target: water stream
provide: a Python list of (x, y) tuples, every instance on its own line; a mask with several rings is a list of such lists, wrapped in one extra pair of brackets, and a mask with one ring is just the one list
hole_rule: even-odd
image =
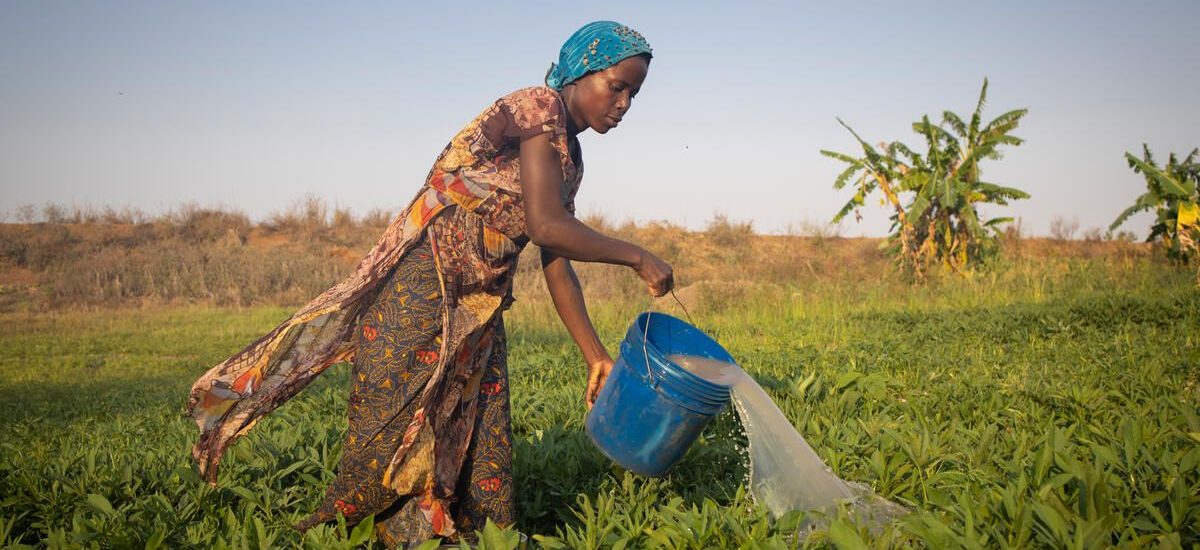
[(731, 387), (731, 397), (749, 444), (749, 482), (751, 494), (777, 518), (792, 510), (833, 514), (840, 503), (846, 503), (857, 520), (879, 527), (906, 513), (906, 508), (876, 495), (864, 484), (843, 481), (831, 471), (757, 382), (736, 365), (707, 358), (677, 354), (668, 356), (669, 360), (688, 371), (714, 383)]

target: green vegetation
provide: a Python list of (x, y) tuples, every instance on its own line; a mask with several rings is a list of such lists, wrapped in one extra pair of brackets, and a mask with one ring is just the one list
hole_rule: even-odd
[(1028, 110), (1022, 109), (1010, 111), (985, 124), (981, 116), (986, 100), (988, 83), (985, 78), (975, 110), (967, 121), (951, 111), (944, 111), (940, 125), (934, 125), (926, 114), (912, 129), (926, 141), (926, 151), (922, 156), (900, 141), (880, 145), (880, 150), (864, 141), (856, 132), (839, 119), (861, 145), (864, 154), (860, 157), (822, 150), (823, 155), (845, 162), (849, 165), (836, 179), (834, 189), (842, 189), (853, 180), (857, 192), (833, 219), (835, 223), (862, 206), (866, 198), (879, 190), (892, 211), (892, 245), (899, 262), (908, 272), (920, 276), (929, 263), (938, 262), (956, 272), (977, 265), (995, 253), (1000, 224), (1012, 221), (1003, 217), (981, 220), (979, 205), (1007, 205), (1008, 201), (1030, 197), (1024, 191), (983, 181), (980, 166), (981, 160), (1000, 159), (1000, 145), (1018, 146), (1024, 141), (1010, 134)]
[[(808, 538), (808, 544), (841, 547), (1189, 547), (1200, 543), (1200, 297), (1189, 273), (1163, 268), (1136, 244), (1016, 242), (993, 267), (915, 287), (886, 278), (863, 286), (858, 276), (874, 267), (873, 244), (841, 239), (778, 241), (740, 234), (755, 254), (778, 254), (780, 241), (799, 250), (786, 273), (763, 256), (726, 258), (703, 248), (680, 274), (689, 286), (679, 293), (703, 327), (717, 337), (764, 386), (836, 473), (911, 507), (914, 513), (880, 533), (867, 533), (843, 517)], [(335, 471), (345, 426), (347, 366), (336, 366), (235, 444), (223, 463), (221, 484), (212, 489), (197, 479), (188, 453), (197, 429), (182, 413), (189, 385), (199, 374), (291, 314), (291, 307), (224, 308), (209, 305), (0, 314), (0, 543), (68, 547), (351, 547), (370, 538), (370, 527), (319, 526), (303, 537), (288, 527), (314, 509)], [(582, 430), (584, 367), (535, 280), (527, 273), (509, 320), (516, 470), (520, 515), (516, 528), (546, 548), (794, 548), (798, 515), (772, 520), (742, 491), (741, 434), (731, 412), (720, 416), (674, 471), (660, 480), (633, 476), (612, 465), (593, 448)], [(644, 302), (621, 297), (626, 271), (593, 270), (580, 275), (592, 290), (614, 284), (610, 299), (595, 299), (592, 309), (599, 329), (612, 346)], [(744, 282), (720, 284), (724, 263), (755, 266)], [(489, 548), (511, 548), (516, 534), (494, 530), (484, 536)], [(654, 236), (670, 229), (639, 228)]]
[(1147, 191), (1136, 199), (1134, 204), (1119, 215), (1109, 228), (1114, 230), (1132, 215), (1142, 211), (1154, 210), (1156, 216), (1146, 242), (1160, 242), (1170, 258), (1185, 263), (1200, 255), (1200, 164), (1197, 159), (1200, 149), (1194, 149), (1181, 163), (1174, 153), (1170, 154), (1167, 164), (1161, 168), (1156, 165), (1148, 146), (1143, 145), (1143, 158), (1139, 159), (1130, 153), (1125, 154), (1131, 168), (1145, 178)]

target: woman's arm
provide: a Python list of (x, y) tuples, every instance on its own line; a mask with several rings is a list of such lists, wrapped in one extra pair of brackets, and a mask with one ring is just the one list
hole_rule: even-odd
[(588, 365), (588, 381), (584, 397), (587, 408), (591, 408), (612, 369), (613, 361), (596, 334), (587, 312), (579, 282), (569, 260), (608, 263), (632, 267), (648, 286), (653, 296), (662, 296), (673, 287), (672, 267), (652, 253), (630, 243), (602, 235), (579, 221), (563, 207), (561, 162), (551, 145), (548, 132), (522, 140), (520, 148), (521, 180), (527, 233), (531, 241), (542, 249), (542, 264), (548, 287), (558, 314), (582, 352)]
[(542, 249), (541, 256), (543, 270), (549, 291), (558, 314), (582, 353), (588, 367), (588, 380), (584, 398), (587, 408), (591, 408), (613, 365), (613, 360), (597, 335), (587, 311), (580, 284), (569, 259), (554, 254), (546, 249)]
[(557, 256), (571, 260), (617, 264), (633, 268), (646, 283), (654, 296), (663, 296), (673, 287), (673, 275), (670, 265), (639, 246), (603, 235), (586, 226), (565, 210), (561, 192), (563, 182), (558, 155), (551, 146), (549, 133), (545, 133), (523, 140), (520, 147), (521, 178), (527, 233), (533, 243)]

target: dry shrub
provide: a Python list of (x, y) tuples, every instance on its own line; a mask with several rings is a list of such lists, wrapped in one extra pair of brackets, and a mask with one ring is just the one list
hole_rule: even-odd
[(1137, 236), (1132, 232), (1127, 230), (1123, 230), (1115, 232), (1109, 230), (1104, 233), (1104, 240), (1113, 241), (1119, 241), (1133, 243), (1137, 241)]
[(809, 219), (805, 219), (796, 225), (789, 224), (785, 232), (786, 235), (792, 237), (800, 236), (809, 238), (819, 247), (824, 245), (828, 240), (833, 239), (841, 238), (843, 227), (840, 223), (834, 224), (814, 221)]
[(119, 210), (106, 206), (103, 210), (100, 216), (101, 222), (112, 225), (125, 224), (138, 224), (147, 223), (151, 217), (139, 209), (128, 206), (123, 207)]
[(27, 224), (31, 224), (38, 221), (37, 212), (34, 206), (27, 204), (28, 205), (23, 205), (17, 208), (15, 212), (15, 219), (20, 223)]
[(91, 207), (77, 207), (72, 210), (71, 223), (93, 223), (113, 225), (142, 224), (151, 222), (151, 217), (139, 209), (127, 205), (118, 210), (106, 205), (103, 209), (97, 210)]
[(150, 221), (151, 217), (141, 210), (130, 206), (124, 206), (119, 209), (109, 206), (98, 208), (90, 205), (67, 207), (58, 203), (48, 202), (43, 205), (40, 220), (32, 212), (32, 206), (23, 207), (25, 213), (18, 216), (25, 223), (32, 223), (36, 221), (52, 224), (96, 224), (119, 225), (146, 223)]
[(1051, 237), (1057, 240), (1062, 240), (1066, 241), (1073, 240), (1075, 234), (1079, 228), (1079, 221), (1073, 218), (1070, 222), (1059, 216), (1057, 216), (1052, 219), (1050, 226), (1050, 233)]
[(353, 215), (349, 209), (345, 207), (339, 206), (334, 209), (332, 220), (332, 227), (337, 230), (341, 231), (354, 229), (356, 225)]
[(288, 208), (283, 211), (271, 215), (263, 225), (270, 230), (279, 232), (300, 231), (310, 236), (323, 234), (329, 226), (328, 207), (324, 200), (313, 194), (309, 193), (302, 199), (295, 202)]
[(0, 265), (9, 265), (19, 267), (26, 267), (28, 263), (28, 252), (31, 245), (28, 229), (17, 225), (0, 225)]
[(190, 203), (182, 206), (179, 210), (168, 213), (165, 218), (173, 233), (185, 242), (193, 244), (229, 239), (244, 243), (251, 225), (248, 217), (240, 211), (232, 211), (221, 208), (205, 208)]
[(330, 242), (340, 247), (344, 247), (355, 242), (356, 237), (359, 233), (359, 224), (355, 219), (351, 211), (347, 207), (339, 206), (334, 208), (331, 221), (326, 235)]
[(373, 208), (364, 215), (361, 220), (362, 225), (374, 228), (386, 228), (391, 222), (394, 215), (390, 210), (377, 208)]
[(44, 206), (42, 212), (42, 220), (47, 223), (61, 224), (67, 222), (67, 213), (65, 208), (61, 204), (47, 202)]
[(715, 244), (726, 247), (735, 247), (744, 246), (754, 235), (753, 227), (751, 221), (737, 222), (731, 222), (724, 213), (716, 213), (706, 226), (705, 235)]
[(59, 224), (40, 224), (35, 226), (7, 226), (0, 234), (0, 260), (7, 264), (31, 269), (40, 272), (69, 258), (76, 255), (76, 247), (80, 241), (66, 226)]

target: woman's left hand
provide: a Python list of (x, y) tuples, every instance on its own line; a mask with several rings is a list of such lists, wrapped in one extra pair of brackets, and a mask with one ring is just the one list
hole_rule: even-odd
[(590, 410), (604, 385), (609, 374), (615, 362), (610, 358), (605, 358), (589, 364), (588, 371), (588, 379), (584, 397), (585, 402), (588, 410)]

